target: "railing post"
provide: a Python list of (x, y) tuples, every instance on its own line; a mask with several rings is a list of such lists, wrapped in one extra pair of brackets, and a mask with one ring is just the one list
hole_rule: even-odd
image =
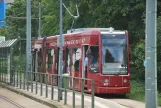
[(3, 81), (2, 78), (2, 72), (3, 72), (1, 67), (1, 83)]
[(21, 83), (22, 79), (22, 73), (21, 72), (23, 71), (20, 71), (20, 88), (21, 90), (22, 81)]
[(27, 81), (27, 91), (29, 91), (29, 72), (25, 72), (27, 73), (26, 77)]
[(2, 61), (0, 57), (0, 82), (1, 80), (1, 71), (2, 73), (1, 61)]
[(81, 100), (81, 108), (84, 108), (84, 79), (82, 79), (82, 88), (81, 95), (82, 99)]
[(23, 78), (23, 90), (25, 90), (25, 87), (26, 83), (25, 85), (26, 81), (25, 82), (26, 75), (24, 71), (23, 73), (24, 77)]
[(92, 108), (94, 108), (94, 80), (92, 80), (91, 89), (92, 87), (91, 92), (92, 97), (91, 100), (91, 104)]
[(4, 74), (5, 80), (4, 81), (6, 84), (6, 68), (5, 71), (5, 76)]
[(59, 85), (60, 78), (58, 74), (58, 83), (57, 81), (58, 87), (58, 102), (60, 102), (60, 83)]
[(2, 48), (2, 82), (4, 82), (4, 65), (5, 67), (4, 62), (4, 48)]
[(46, 73), (46, 99), (48, 96), (48, 73)]
[(1, 53), (0, 56), (0, 82), (1, 80), (1, 74), (2, 70), (1, 63), (2, 62), (1, 57)]
[(37, 95), (37, 79), (39, 78), (37, 78), (39, 74), (36, 72), (35, 75), (36, 86), (35, 89), (36, 90), (35, 92)]
[(64, 99), (64, 105), (68, 104), (67, 103), (67, 78), (69, 78), (64, 76), (65, 80), (64, 89), (65, 87)]
[(6, 70), (4, 68), (4, 83), (6, 83)]
[(1, 66), (0, 73), (1, 71), (0, 76), (1, 76), (0, 79), (1, 83), (2, 81), (2, 68), (3, 70), (2, 65), (3, 65), (2, 62), (3, 64), (2, 59), (3, 61), (2, 57), (2, 53), (1, 55), (1, 62), (0, 60), (1, 64)]
[[(2, 67), (2, 83), (4, 79), (3, 77), (3, 74), (4, 70), (3, 69), (3, 65)], [(3, 62), (1, 63), (3, 64)]]
[(1, 76), (0, 79), (2, 83), (2, 67), (1, 69), (1, 74), (0, 72)]
[(17, 83), (17, 84), (16, 84), (18, 88), (18, 70), (17, 71), (17, 76), (16, 74), (17, 78), (16, 77), (17, 81), (16, 79)]
[[(2, 63), (1, 65), (1, 69), (0, 72), (1, 70), (0, 77), (0, 81), (2, 81)], [(2, 60), (2, 59), (1, 58), (1, 60)]]
[(41, 97), (43, 93), (42, 84), (43, 74), (40, 73), (41, 77), (40, 78), (41, 85), (40, 89), (41, 87), (40, 92)]
[(72, 77), (73, 85), (72, 84), (73, 88), (72, 86), (73, 90), (72, 89), (73, 92), (73, 108), (75, 108), (75, 79), (76, 78)]
[(51, 99), (52, 101), (54, 97), (53, 96), (53, 90), (54, 80), (53, 82), (54, 79), (52, 73), (51, 75)]
[(13, 76), (14, 86), (15, 88), (15, 70), (13, 70)]
[(6, 68), (5, 79), (5, 83), (8, 83), (8, 70)]
[(1, 51), (2, 55), (2, 70), (1, 68), (2, 72), (2, 83), (3, 81), (3, 47), (2, 49), (2, 53)]
[(2, 69), (2, 65), (1, 68), (1, 83), (2, 81), (2, 71), (3, 73)]
[(4, 66), (3, 69), (3, 78), (2, 76), (3, 79), (3, 83), (4, 81)]
[(3, 69), (3, 83), (4, 81), (4, 67)]
[(33, 76), (34, 72), (31, 71), (31, 92), (33, 92)]
[[(0, 57), (1, 55), (0, 62), (1, 63), (0, 66), (1, 67), (0, 70), (1, 74), (0, 72), (1, 76), (0, 74), (1, 77), (0, 78), (0, 81), (2, 81), (2, 66), (3, 64), (2, 59), (3, 61), (2, 56), (3, 58), (2, 54), (1, 52)], [(1, 51), (2, 53), (2, 49), (0, 49)]]

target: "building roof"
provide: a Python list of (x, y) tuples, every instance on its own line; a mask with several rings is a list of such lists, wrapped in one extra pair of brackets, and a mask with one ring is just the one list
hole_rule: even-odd
[(19, 40), (17, 39), (11, 39), (13, 40), (1, 41), (0, 44), (0, 48), (4, 48), (13, 46), (14, 44), (15, 43)]

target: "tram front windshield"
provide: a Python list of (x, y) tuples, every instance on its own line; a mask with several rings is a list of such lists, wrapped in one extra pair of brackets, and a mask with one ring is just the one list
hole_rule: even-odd
[(101, 34), (102, 42), (102, 74), (119, 75), (123, 75), (127, 74), (127, 50), (126, 37), (125, 32), (123, 33), (124, 32), (116, 34), (103, 33)]

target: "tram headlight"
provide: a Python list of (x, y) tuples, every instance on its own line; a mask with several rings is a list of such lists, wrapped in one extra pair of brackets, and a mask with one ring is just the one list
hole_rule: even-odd
[(125, 82), (123, 83), (127, 83), (127, 79), (122, 80)]

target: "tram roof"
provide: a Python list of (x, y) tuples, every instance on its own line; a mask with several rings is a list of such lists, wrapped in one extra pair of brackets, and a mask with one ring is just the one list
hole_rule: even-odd
[(110, 27), (111, 28), (81, 28), (69, 30), (67, 30), (67, 35), (69, 33), (73, 33), (85, 31), (94, 30), (107, 31), (114, 31), (114, 28)]
[[(77, 34), (82, 32), (85, 31), (99, 30), (101, 33), (102, 34), (107, 34), (111, 33), (116, 34), (114, 33), (121, 34), (125, 34), (125, 31), (117, 30), (113, 30), (115, 29), (111, 27), (109, 28), (83, 28), (73, 29), (71, 33), (71, 30), (67, 30), (67, 33), (66, 34), (62, 34), (65, 36), (71, 34)], [(59, 35), (53, 35), (55, 36), (46, 37), (49, 39), (54, 37), (55, 38), (61, 36)], [(37, 40), (41, 40), (45, 38), (43, 37), (39, 39)]]

